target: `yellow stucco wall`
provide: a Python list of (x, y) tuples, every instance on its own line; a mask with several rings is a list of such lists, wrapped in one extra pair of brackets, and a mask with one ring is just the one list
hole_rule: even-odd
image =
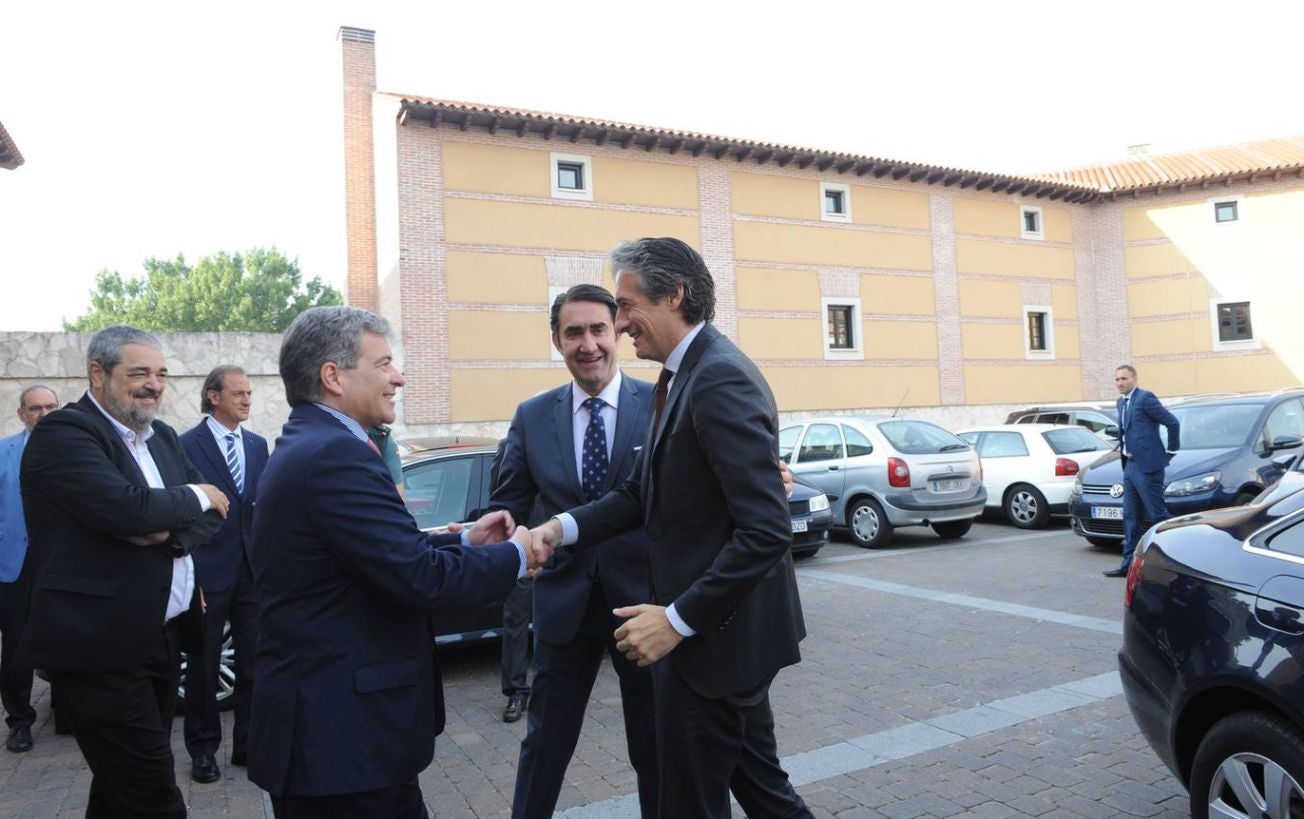
[(443, 157), (443, 183), (447, 190), (540, 197), (549, 197), (551, 189), (549, 152), (545, 151), (450, 141), (442, 142)]
[(1217, 356), (1195, 360), (1138, 362), (1139, 383), (1161, 396), (1198, 394), (1216, 392), (1241, 392), (1273, 390), (1299, 384), (1301, 379), (1279, 356), (1270, 351), (1252, 355)]
[(449, 251), (446, 258), (446, 275), (448, 301), (496, 304), (547, 304), (548, 283), (545, 258), (541, 256), (527, 255)]
[(1014, 324), (970, 323), (966, 322), (961, 325), (962, 350), (965, 359), (1024, 359), (1025, 355), (1022, 324)]
[(864, 352), (866, 360), (935, 360), (938, 354), (937, 339), (937, 327), (935, 322), (875, 320), (868, 320), (863, 323)]
[(811, 366), (807, 367), (767, 367), (761, 368), (774, 393), (780, 411), (855, 409), (869, 407), (894, 407), (905, 398), (905, 406), (934, 406), (940, 403), (938, 372), (935, 366), (896, 366), (874, 367)]
[(732, 208), (735, 214), (768, 216), (791, 219), (818, 220), (822, 219), (821, 181), (848, 185), (851, 199), (851, 223), (927, 230), (930, 224), (928, 195), (922, 192), (853, 184), (850, 179), (837, 178), (825, 180), (777, 176), (739, 172), (731, 175)]
[(547, 360), (550, 355), (550, 335), (548, 314), (543, 312), (452, 311), (448, 313), (449, 355), (451, 360)]
[(758, 310), (820, 313), (821, 295), (818, 274), (813, 270), (802, 270), (741, 267), (736, 269), (738, 306), (740, 310)]
[(1077, 287), (1068, 285), (1055, 285), (1052, 289), (1052, 306), (1056, 320), (1076, 319), (1078, 315), (1077, 300)]
[(856, 224), (862, 224), (928, 230), (931, 224), (928, 195), (924, 192), (852, 185), (852, 221)]
[(960, 302), (960, 311), (962, 315), (975, 317), (1022, 318), (1022, 289), (1019, 283), (1013, 282), (967, 279), (961, 279), (958, 283)]
[(1198, 269), (1195, 263), (1175, 244), (1162, 244), (1129, 246), (1125, 250), (1125, 271), (1129, 279), (1175, 275), (1192, 272)]
[(450, 372), (451, 394), (451, 422), (487, 421), (503, 421), (511, 419), (518, 403), (540, 392), (564, 384), (571, 378), (563, 363), (558, 362), (555, 368), (527, 369), (455, 369)]
[(1031, 243), (1018, 244), (994, 242), (972, 239), (956, 239), (956, 260), (958, 272), (962, 274), (979, 274), (1066, 279), (1071, 279), (1074, 274), (1072, 249)]
[(823, 358), (823, 322), (819, 319), (740, 317), (738, 323), (740, 346), (749, 357), (760, 360), (817, 360)]
[(1016, 403), (1048, 401), (1081, 400), (1080, 367), (1070, 364), (1042, 365), (1027, 364), (1023, 365), (965, 365), (965, 395), (967, 404)]
[(1128, 302), (1129, 312), (1132, 317), (1138, 317), (1194, 313), (1209, 313), (1209, 288), (1204, 278), (1198, 278), (1166, 279), (1134, 282), (1128, 285)]
[(651, 161), (636, 161), (595, 155), (592, 159), (594, 201), (599, 203), (628, 204), (683, 209), (696, 209), (698, 205), (698, 182), (696, 169), (690, 166)]
[(1078, 326), (1061, 324), (1058, 320), (1055, 325), (1055, 356), (1057, 360), (1073, 360), (1080, 358), (1080, 331)]
[(699, 225), (696, 217), (682, 215), (638, 213), (556, 205), (450, 199), (445, 202), (446, 240), (451, 243), (607, 252), (621, 241), (638, 236), (675, 236), (695, 246), (699, 243)]
[(916, 276), (866, 275), (861, 276), (860, 289), (863, 314), (887, 314), (921, 316), (936, 314), (933, 279)]
[(1208, 317), (1135, 323), (1131, 325), (1131, 339), (1133, 355), (1137, 357), (1191, 353), (1206, 353), (1212, 350), (1211, 325)]
[(970, 234), (1018, 239), (1022, 237), (1021, 204), (1029, 204), (1042, 209), (1044, 241), (1068, 242), (1072, 240), (1070, 223), (1071, 217), (1069, 209), (1030, 203), (1020, 203), (1014, 200), (1002, 201), (956, 196), (953, 201), (955, 231), (959, 234)]
[(736, 256), (740, 261), (747, 260), (797, 264), (854, 267), (870, 267), (911, 270), (931, 270), (932, 262), (931, 242), (929, 236), (881, 233), (833, 227), (792, 225), (742, 221), (734, 221), (734, 243)]

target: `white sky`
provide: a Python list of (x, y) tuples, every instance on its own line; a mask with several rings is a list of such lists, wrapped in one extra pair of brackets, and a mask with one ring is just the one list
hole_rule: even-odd
[(567, 3), (236, 0), (209, 5), (151, 1), (123, 3), (8, 3), (0, 27), (0, 117), (27, 161), (16, 171), (0, 171), (0, 330), (51, 330), (85, 310), (96, 272), (104, 268), (137, 275), (146, 256), (200, 255), (272, 245), (299, 259), (302, 270), (342, 287), (344, 269), (339, 24), (376, 29), (379, 89), (995, 171), (1032, 172), (1121, 159), (1128, 144), (1148, 142), (1161, 151), (1304, 133), (1298, 41), (1304, 2), (1035, 2), (751, 2)]

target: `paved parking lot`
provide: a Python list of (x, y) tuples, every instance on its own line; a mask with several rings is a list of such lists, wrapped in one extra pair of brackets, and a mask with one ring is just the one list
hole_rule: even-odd
[[(1119, 690), (1116, 668), (1122, 581), (1100, 576), (1118, 557), (1091, 547), (1058, 524), (1039, 534), (984, 521), (960, 542), (941, 542), (926, 529), (901, 530), (892, 549), (866, 552), (839, 540), (797, 566), (808, 631), (801, 664), (780, 673), (772, 688), (780, 750), (799, 790), (819, 817), (1050, 817), (1187, 817), (1185, 793), (1140, 737)], [(437, 743), (436, 761), (420, 778), (433, 815), (440, 817), (500, 817), (509, 812), (517, 751), (526, 723), (503, 724), (496, 644), (443, 652), (449, 727)], [(626, 761), (617, 681), (605, 664), (558, 808), (567, 819), (637, 816), (633, 775)], [(71, 738), (54, 736), (48, 718), (48, 692), (40, 686), (35, 751), (22, 755), (0, 752), (0, 817), (81, 817), (90, 777)], [(240, 769), (219, 758), (225, 778), (209, 786), (191, 783), (177, 719), (174, 730), (178, 777), (195, 817), (262, 817), (265, 800)]]

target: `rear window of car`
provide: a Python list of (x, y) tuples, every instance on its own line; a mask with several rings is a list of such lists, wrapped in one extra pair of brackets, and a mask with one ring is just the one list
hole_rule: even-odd
[(980, 456), (986, 458), (1017, 457), (1026, 456), (1029, 454), (1022, 432), (988, 432), (983, 438), (979, 448)]
[(1072, 429), (1050, 430), (1042, 433), (1043, 437), (1049, 445), (1054, 453), (1058, 455), (1093, 451), (1107, 449), (1107, 445), (1096, 435), (1081, 426)]
[(920, 421), (898, 420), (878, 423), (878, 428), (894, 449), (903, 454), (934, 454), (944, 452), (960, 451), (972, 449), (969, 445), (961, 439), (948, 431), (932, 424)]

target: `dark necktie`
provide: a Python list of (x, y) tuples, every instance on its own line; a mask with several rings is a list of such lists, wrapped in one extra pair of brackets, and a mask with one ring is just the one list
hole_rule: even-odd
[(668, 394), (668, 385), (674, 373), (663, 367), (655, 386), (654, 390), (655, 412), (653, 430), (659, 428), (661, 419)]
[(601, 410), (607, 403), (601, 399), (594, 397), (584, 401), (582, 406), (589, 411), (589, 421), (584, 437), (582, 448), (582, 486), (586, 500), (593, 501), (602, 497), (609, 464), (608, 457), (605, 426)]
[(244, 484), (244, 478), (242, 469), (235, 446), (236, 437), (234, 433), (229, 433), (225, 436), (226, 444), (226, 461), (238, 494), (243, 494)]

